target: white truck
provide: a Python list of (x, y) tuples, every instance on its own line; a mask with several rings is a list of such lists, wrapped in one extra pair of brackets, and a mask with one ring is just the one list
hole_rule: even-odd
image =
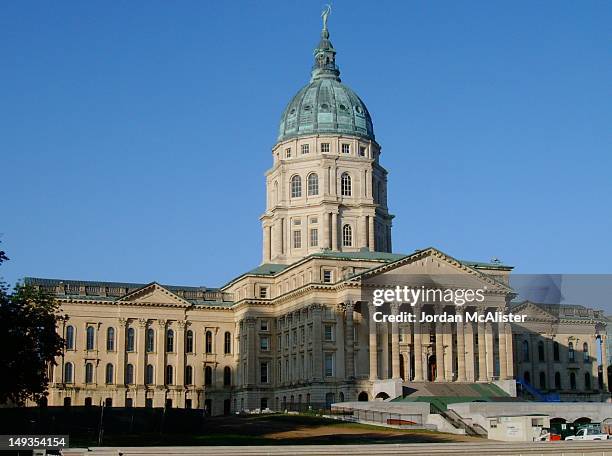
[(610, 436), (607, 434), (603, 434), (600, 430), (589, 428), (583, 428), (578, 431), (575, 435), (566, 437), (565, 440), (587, 441), (588, 440), (607, 440)]

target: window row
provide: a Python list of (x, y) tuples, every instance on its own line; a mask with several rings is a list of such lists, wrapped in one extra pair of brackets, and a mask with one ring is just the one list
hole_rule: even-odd
[[(522, 358), (523, 362), (529, 362), (531, 358), (530, 345), (528, 341), (524, 340), (522, 343)], [(537, 360), (541, 363), (546, 361), (545, 345), (543, 341), (539, 341), (537, 345)], [(569, 342), (567, 348), (567, 358), (568, 362), (575, 362), (576, 360), (575, 350), (573, 342)], [(591, 360), (589, 353), (589, 347), (587, 341), (582, 344), (583, 362), (590, 362)], [(560, 346), (559, 342), (555, 341), (553, 343), (553, 361), (560, 361)]]
[[(68, 361), (64, 366), (64, 383), (70, 384), (74, 383), (74, 364)], [(135, 369), (133, 364), (126, 364), (124, 384), (131, 385), (135, 384)], [(105, 384), (115, 384), (115, 373), (113, 363), (108, 363), (105, 367)], [(94, 371), (94, 364), (90, 362), (85, 364), (85, 384), (91, 384), (95, 382)], [(149, 364), (145, 367), (144, 384), (151, 385), (155, 384), (154, 366)], [(169, 385), (174, 385), (176, 381), (174, 374), (174, 367), (171, 365), (167, 365), (164, 374), (164, 384)], [(184, 385), (194, 385), (194, 372), (192, 366), (186, 366), (184, 374)], [(213, 382), (213, 370), (211, 366), (206, 366), (204, 370), (204, 386), (212, 386)], [(223, 371), (223, 386), (229, 386), (232, 384), (232, 374), (230, 366), (226, 366)]]
[[(319, 179), (317, 173), (312, 173), (307, 176), (307, 196), (319, 196)], [(345, 171), (340, 177), (341, 195), (349, 197), (352, 196), (352, 180), (350, 174)], [(302, 178), (298, 175), (293, 175), (290, 180), (291, 198), (297, 198), (302, 197)]]
[[(544, 390), (548, 389), (551, 390), (559, 390), (563, 389), (562, 378), (560, 372), (556, 372), (554, 376), (554, 385), (547, 386), (546, 372), (539, 372), (538, 387)], [(585, 372), (583, 376), (584, 381), (583, 388), (585, 390), (591, 390), (594, 386), (592, 383), (592, 377), (589, 372)], [(569, 390), (577, 390), (577, 377), (575, 372), (569, 372)], [(529, 370), (523, 373), (523, 379), (526, 383), (531, 384), (531, 379)]]
[[(342, 228), (342, 247), (353, 247), (353, 230), (351, 225), (345, 224)], [(302, 229), (293, 230), (292, 239), (292, 247), (295, 249), (301, 249), (303, 244), (302, 239)], [(319, 238), (318, 234), (319, 232), (318, 228), (310, 228), (309, 233), (309, 239), (308, 239), (310, 247), (317, 247), (318, 245)]]
[[(155, 352), (155, 330), (152, 328), (147, 328), (145, 336), (145, 348), (146, 352)], [(129, 327), (126, 332), (126, 351), (131, 352), (135, 351), (136, 347), (136, 333), (134, 328)], [(75, 328), (71, 325), (66, 328), (65, 337), (65, 346), (67, 350), (75, 350)], [(171, 353), (175, 351), (175, 332), (171, 329), (167, 329), (165, 336), (165, 351)], [(185, 334), (185, 353), (194, 353), (195, 341), (195, 333), (191, 330), (187, 330)], [(86, 329), (86, 350), (95, 350), (95, 328), (89, 325)], [(106, 351), (115, 351), (115, 328), (109, 327), (106, 332)], [(213, 336), (212, 331), (205, 331), (205, 353), (213, 353)], [(229, 355), (232, 351), (232, 337), (230, 332), (225, 332), (224, 337), (224, 353)]]
[[(347, 143), (341, 143), (341, 154), (351, 154), (351, 144)], [(320, 143), (320, 153), (330, 153), (331, 147), (330, 143)], [(310, 153), (310, 144), (301, 144), (300, 149), (301, 155), (305, 155)], [(367, 150), (366, 146), (362, 146), (360, 145), (358, 149), (358, 156), (365, 157)], [(289, 147), (285, 149), (285, 158), (291, 158), (293, 154), (292, 153), (292, 149), (293, 148)]]

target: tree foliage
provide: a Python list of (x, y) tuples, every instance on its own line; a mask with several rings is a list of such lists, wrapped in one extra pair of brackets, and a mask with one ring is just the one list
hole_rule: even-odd
[[(38, 401), (45, 397), (49, 378), (49, 366), (62, 351), (63, 341), (55, 329), (58, 319), (59, 305), (52, 296), (27, 285), (17, 284), (11, 292), (5, 282), (0, 282), (0, 368), (3, 372), (0, 376), (0, 404), (5, 403), (23, 405), (28, 399)], [(0, 251), (0, 264), (8, 259), (4, 253)]]

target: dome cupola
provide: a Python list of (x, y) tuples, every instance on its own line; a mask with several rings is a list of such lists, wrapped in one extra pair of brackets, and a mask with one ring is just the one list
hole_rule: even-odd
[(304, 87), (292, 98), (282, 115), (279, 129), (278, 142), (297, 137), (315, 134), (333, 134), (352, 135), (375, 140), (371, 117), (364, 102), (357, 95), (354, 91), (341, 82), (339, 69), (335, 62), (336, 52), (329, 38), (329, 32), (327, 28), (327, 18), (330, 11), (328, 7), (323, 13), (323, 25), (320, 42), (314, 52), (314, 63), (310, 82)]

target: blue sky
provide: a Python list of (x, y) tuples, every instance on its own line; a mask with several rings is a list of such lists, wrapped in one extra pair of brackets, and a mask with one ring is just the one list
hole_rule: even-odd
[[(312, 1), (212, 2), (188, 1), (0, 2), (0, 167), (2, 174), (0, 225), (1, 244), (11, 259), (0, 272), (10, 283), (24, 276), (219, 286), (261, 261), (261, 230), (258, 218), (264, 208), (264, 171), (269, 167), (280, 114), (292, 95), (308, 81), (313, 49), (319, 39), (321, 3)], [(612, 21), (612, 6), (608, 1), (416, 2), (336, 0), (329, 24), (342, 79), (364, 99), (372, 115), (377, 139), (383, 147), (382, 163), (389, 171), (389, 206), (396, 215), (393, 232), (396, 253), (434, 246), (458, 258), (486, 261), (496, 256), (522, 273), (609, 273), (612, 254), (611, 71), (609, 25)]]

